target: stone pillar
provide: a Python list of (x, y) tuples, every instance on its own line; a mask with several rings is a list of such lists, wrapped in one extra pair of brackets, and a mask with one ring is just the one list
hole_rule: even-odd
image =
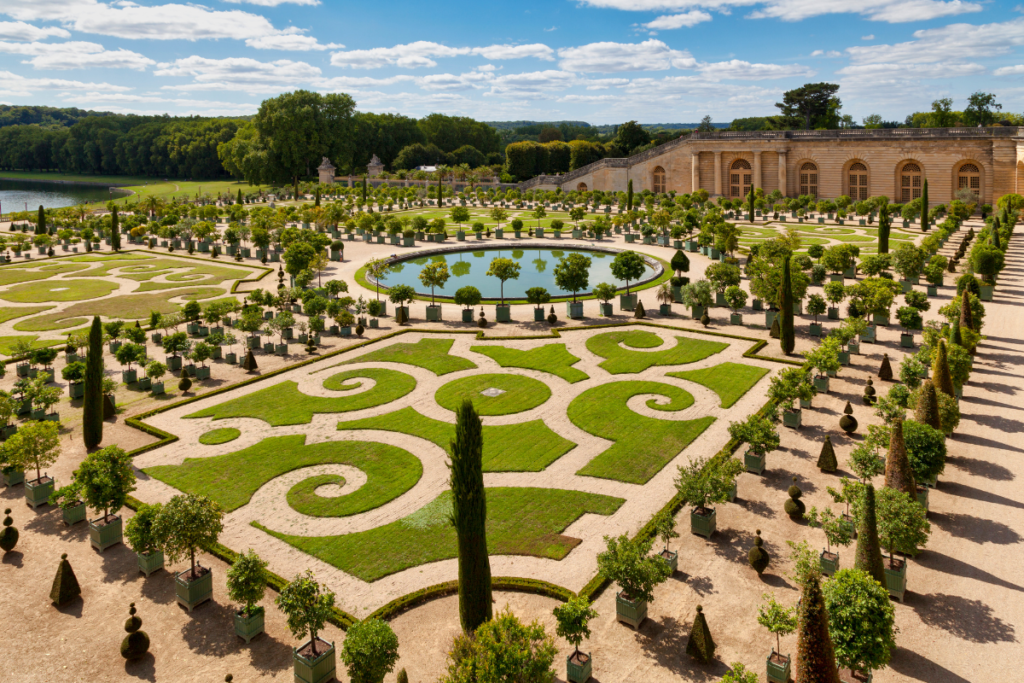
[(762, 188), (763, 186), (761, 158), (761, 151), (754, 151), (753, 154), (754, 159), (752, 184), (754, 188)]
[(783, 196), (788, 196), (787, 189), (787, 177), (786, 152), (781, 151), (777, 154), (779, 158), (778, 163), (778, 178), (779, 190)]
[(714, 189), (714, 196), (722, 196), (722, 151), (715, 151), (715, 155), (714, 170), (715, 168)]
[(693, 152), (691, 155), (691, 193), (697, 191), (700, 187), (699, 160), (699, 152)]

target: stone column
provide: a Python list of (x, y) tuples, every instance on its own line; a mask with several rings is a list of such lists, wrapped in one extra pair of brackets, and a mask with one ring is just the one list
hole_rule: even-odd
[(722, 195), (722, 151), (715, 151), (715, 160), (714, 167), (715, 171), (714, 186), (714, 195), (718, 196)]
[(699, 160), (699, 152), (693, 152), (691, 155), (691, 193), (697, 191), (700, 187)]
[(761, 157), (761, 151), (754, 151), (753, 154), (754, 159), (752, 184), (755, 189), (763, 187)]
[(787, 191), (787, 177), (786, 152), (782, 151), (778, 152), (779, 159), (778, 164), (778, 178), (779, 190), (783, 196), (788, 196)]

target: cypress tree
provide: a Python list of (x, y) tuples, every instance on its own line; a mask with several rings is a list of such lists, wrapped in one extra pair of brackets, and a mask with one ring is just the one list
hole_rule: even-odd
[(40, 235), (47, 234), (46, 219), (44, 208), (41, 204), (38, 208), (37, 226), (36, 224), (35, 234)]
[(928, 231), (929, 228), (928, 223), (929, 203), (928, 192), (928, 182), (926, 178), (923, 182), (922, 195), (922, 208), (921, 219), (922, 231)]
[(51, 601), (55, 606), (60, 607), (68, 603), (81, 594), (81, 589), (74, 572), (67, 558), (67, 553), (61, 554), (61, 560), (51, 588), (50, 597)]
[(715, 644), (712, 637), (701, 605), (696, 608), (697, 613), (692, 626), (686, 650), (687, 654), (702, 664), (709, 664), (714, 658)]
[(932, 371), (936, 390), (944, 393), (951, 397), (955, 397), (955, 390), (948, 364), (948, 357), (945, 340), (940, 339), (933, 362)]
[(631, 211), (633, 206), (633, 183), (632, 179), (629, 179), (627, 187), (626, 212)]
[(235, 203), (239, 205), (243, 203), (242, 200), (242, 193), (240, 187), (237, 192), (236, 202)]
[(472, 633), (482, 624), (492, 618), (492, 600), (491, 577), (486, 539), (486, 499), (482, 469), (482, 423), (469, 399), (463, 401), (457, 412), (456, 433), (450, 447), (450, 481), (453, 503), (451, 521), (457, 533), (459, 570), (459, 608), (461, 625), (466, 633)]
[(938, 403), (935, 386), (931, 379), (926, 379), (922, 383), (918, 392), (917, 403), (914, 419), (918, 422), (928, 425), (938, 430), (942, 430), (939, 418)]
[(992, 244), (997, 248), (1001, 249), (999, 232), (1000, 228), (1000, 221), (998, 217), (993, 218), (992, 233)]
[(748, 195), (748, 221), (752, 223), (754, 220), (754, 197), (755, 197), (753, 184)]
[(120, 250), (121, 244), (121, 239), (118, 216), (116, 207), (112, 207), (111, 212), (111, 247), (116, 252)]
[(916, 500), (916, 485), (912, 469), (910, 465), (903, 434), (903, 421), (900, 417), (891, 423), (889, 453), (886, 459), (885, 476), (885, 486), (901, 491), (909, 495), (912, 500)]
[(857, 542), (854, 568), (862, 570), (884, 586), (885, 582), (884, 567), (877, 530), (875, 491), (873, 484), (869, 482), (864, 485), (864, 496), (861, 513), (858, 520), (857, 533)]
[(804, 585), (798, 615), (798, 648), (796, 674), (795, 680), (799, 683), (840, 683), (833, 645), (829, 632), (829, 620), (820, 583), (820, 572), (813, 569)]
[(893, 377), (893, 373), (887, 352), (883, 358), (878, 374), (879, 378), (885, 381), (892, 381)]
[(83, 412), (83, 438), (87, 451), (95, 448), (103, 441), (103, 405), (102, 384), (104, 369), (102, 357), (103, 351), (103, 334), (100, 319), (97, 315), (93, 320), (89, 336), (89, 344), (84, 381)]
[[(963, 346), (962, 338), (959, 319), (955, 318), (952, 324), (950, 334), (950, 343)], [(947, 370), (948, 368), (948, 361), (947, 363)]]
[(316, 208), (321, 206), (321, 200), (320, 189), (318, 186), (315, 191), (315, 200), (314, 204)]
[(885, 254), (889, 253), (889, 239), (891, 227), (891, 216), (887, 202), (879, 206), (878, 225), (878, 254)]
[(817, 466), (821, 471), (831, 473), (836, 472), (838, 465), (830, 435), (826, 435), (817, 463)]
[(784, 261), (781, 289), (779, 318), (781, 318), (780, 327), (780, 340), (781, 348), (786, 355), (791, 354), (795, 347), (795, 339), (793, 305), (793, 297), (790, 260), (787, 256)]
[(961, 307), (959, 323), (963, 327), (974, 330), (973, 312), (970, 305), (970, 293), (966, 288), (961, 295)]

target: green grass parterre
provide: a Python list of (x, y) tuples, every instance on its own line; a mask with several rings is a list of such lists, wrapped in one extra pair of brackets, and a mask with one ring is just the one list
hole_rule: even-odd
[(675, 335), (676, 345), (661, 351), (634, 351), (619, 345), (635, 348), (655, 348), (664, 344), (658, 335), (642, 330), (620, 330), (594, 336), (587, 340), (586, 345), (590, 352), (605, 359), (599, 366), (612, 374), (639, 373), (653, 366), (679, 365), (695, 362), (720, 352), (729, 346), (726, 343)]
[(708, 368), (688, 371), (670, 372), (666, 376), (692, 381), (707, 387), (720, 396), (722, 408), (728, 408), (732, 406), (764, 376), (770, 371), (766, 368), (727, 362)]
[[(525, 376), (508, 374), (484, 374), (469, 376), (450, 382), (439, 389), (434, 396), (439, 405), (448, 410), (455, 412), (464, 400), (470, 400), (480, 416), (504, 415), (521, 412), (532, 409), (546, 402), (551, 397), (551, 391), (545, 383)], [(496, 396), (487, 396), (481, 393), (491, 388), (506, 392)]]
[(568, 352), (565, 344), (554, 343), (527, 350), (521, 350), (499, 346), (472, 346), (470, 351), (488, 356), (502, 367), (515, 367), (545, 372), (560, 377), (570, 383), (581, 381), (590, 378), (587, 374), (572, 367), (581, 360)]

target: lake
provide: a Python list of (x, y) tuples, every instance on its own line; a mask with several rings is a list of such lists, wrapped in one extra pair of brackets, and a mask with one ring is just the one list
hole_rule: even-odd
[(23, 211), (35, 211), (41, 205), (48, 209), (72, 206), (84, 202), (98, 202), (129, 195), (128, 191), (115, 191), (112, 196), (107, 187), (98, 186), (15, 180), (0, 178), (0, 211), (5, 214)]

